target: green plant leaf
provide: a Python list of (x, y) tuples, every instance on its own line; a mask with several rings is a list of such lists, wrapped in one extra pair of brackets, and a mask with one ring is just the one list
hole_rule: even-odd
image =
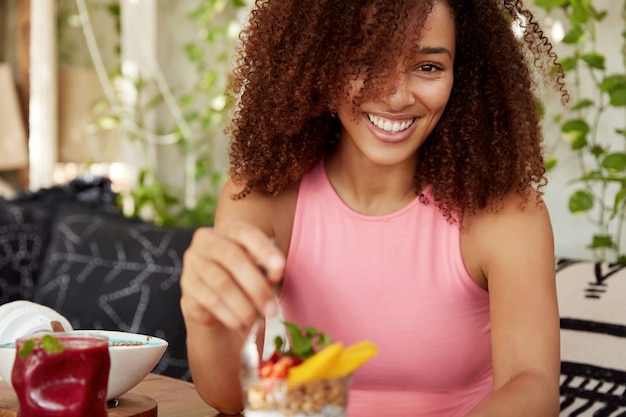
[(590, 153), (595, 157), (599, 159), (600, 158), (607, 153), (607, 150), (603, 147), (599, 145), (595, 144), (597, 145), (592, 146), (590, 150)]
[(592, 242), (590, 246), (591, 249), (611, 249), (615, 248), (615, 245), (611, 236), (609, 235), (594, 235), (592, 239)]
[(581, 118), (573, 119), (567, 121), (563, 123), (561, 130), (565, 133), (572, 132), (580, 132), (586, 134), (590, 132), (590, 126), (585, 120)]
[(111, 130), (120, 126), (121, 124), (119, 117), (115, 116), (103, 116), (105, 117), (101, 117), (96, 120), (95, 125), (98, 129), (105, 130)]
[(570, 4), (572, 8), (568, 16), (571, 22), (576, 25), (586, 23), (590, 19), (592, 15), (595, 15), (595, 12), (589, 0), (571, 0)]
[(582, 55), (581, 58), (588, 65), (592, 68), (601, 70), (605, 70), (605, 56), (597, 52), (591, 52)]
[(542, 119), (545, 117), (546, 111), (544, 103), (539, 99), (536, 96), (534, 102), (535, 103), (535, 107), (537, 111), (537, 112)]
[(107, 7), (107, 12), (116, 17), (120, 17), (121, 15), (121, 7), (119, 3), (110, 3)]
[(187, 107), (194, 103), (194, 95), (192, 94), (186, 94), (181, 97), (180, 97), (178, 101), (182, 108), (183, 107)]
[(561, 134), (564, 140), (570, 143), (573, 150), (579, 150), (585, 147), (587, 143), (586, 137), (590, 130), (589, 124), (581, 118), (570, 120), (564, 123), (561, 128)]
[(561, 64), (565, 73), (570, 72), (575, 69), (576, 69), (578, 61), (578, 58), (574, 56), (570, 57), (565, 57), (561, 60)]
[(626, 170), (626, 154), (621, 152), (615, 152), (617, 153), (612, 153), (606, 156), (602, 161), (602, 166), (608, 170), (614, 172), (621, 172)]
[(622, 187), (616, 194), (614, 199), (613, 210), (611, 215), (611, 219), (618, 215), (619, 211), (623, 211), (624, 207), (625, 207), (624, 202), (626, 202), (626, 188)]
[(572, 105), (572, 110), (577, 111), (582, 110), (586, 108), (593, 107), (595, 104), (592, 100), (588, 99), (584, 99), (579, 101), (573, 106)]
[(203, 51), (201, 47), (195, 43), (191, 42), (188, 43), (184, 45), (184, 51), (188, 59), (192, 62), (196, 62), (200, 61), (203, 57), (204, 56)]
[(621, 87), (610, 91), (612, 92), (609, 93), (610, 97), (610, 104), (615, 107), (625, 107), (626, 105), (626, 87)]
[(600, 90), (603, 92), (609, 92), (626, 87), (626, 75), (620, 74), (613, 74), (606, 77), (601, 81), (600, 86)]
[(546, 157), (544, 161), (544, 164), (546, 171), (550, 171), (556, 167), (558, 161), (555, 155), (551, 155), (547, 157)]
[(580, 190), (572, 194), (569, 201), (569, 208), (570, 212), (575, 213), (579, 213), (586, 212), (592, 209), (594, 204), (593, 196), (585, 191)]
[(583, 30), (580, 26), (574, 26), (571, 30), (564, 35), (562, 42), (566, 44), (575, 44), (582, 43), (585, 39), (585, 34)]
[(573, 135), (565, 135), (563, 136), (566, 141), (570, 142), (572, 150), (580, 150), (584, 149), (587, 145), (588, 143), (585, 135), (577, 135), (571, 134)]
[(597, 12), (595, 13), (594, 18), (599, 22), (600, 22), (606, 18), (607, 15), (608, 17), (608, 12), (607, 10), (603, 10), (599, 12)]
[(201, 79), (199, 83), (199, 87), (201, 91), (209, 91), (215, 86), (219, 76), (217, 72), (215, 71), (207, 71)]

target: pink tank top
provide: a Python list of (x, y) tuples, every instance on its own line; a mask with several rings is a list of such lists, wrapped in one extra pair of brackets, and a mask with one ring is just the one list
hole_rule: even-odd
[(412, 416), (463, 416), (492, 391), (489, 300), (487, 293), (468, 276), (461, 257), (459, 227), (448, 222), (433, 204), (425, 205), (417, 199), (397, 212), (381, 216), (362, 215), (345, 205), (330, 184), (322, 162), (302, 179), (299, 191), (292, 235), (280, 301), (285, 319), (328, 332), (334, 340), (348, 345), (367, 338), (379, 347), (378, 355), (356, 371), (353, 380), (348, 411), (349, 417)]

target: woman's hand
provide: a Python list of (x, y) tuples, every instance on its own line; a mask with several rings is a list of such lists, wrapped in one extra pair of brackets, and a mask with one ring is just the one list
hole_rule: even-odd
[[(278, 313), (278, 306), (272, 288), (281, 281), (285, 266), (289, 237), (285, 230), (292, 230), (283, 220), (290, 218), (282, 207), (286, 205), (283, 196), (269, 196), (253, 193), (242, 199), (232, 199), (242, 189), (231, 181), (226, 181), (216, 212), (214, 228), (199, 228), (195, 233), (191, 243), (183, 258), (183, 267), (180, 283), (182, 292), (181, 309), (185, 320), (189, 366), (197, 391), (208, 404), (224, 413), (233, 414), (241, 411), (243, 407), (239, 374), (241, 369), (240, 354), (245, 337), (258, 312), (268, 317)], [(259, 332), (258, 347), (263, 348), (263, 332)]]
[(199, 228), (195, 233), (190, 246), (184, 254), (181, 282), (182, 295), (181, 308), (186, 320), (209, 326), (220, 324), (230, 329), (242, 331), (248, 328), (259, 310), (265, 316), (273, 316), (279, 310), (271, 288), (281, 280), (285, 263), (285, 257), (273, 243), (273, 239), (255, 225), (244, 221), (226, 221), (213, 228)]

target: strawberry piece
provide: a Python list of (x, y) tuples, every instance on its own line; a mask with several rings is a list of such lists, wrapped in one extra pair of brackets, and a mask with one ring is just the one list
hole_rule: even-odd
[(269, 362), (265, 362), (259, 369), (259, 376), (262, 378), (269, 378), (272, 372), (273, 367), (273, 363)]
[(289, 369), (293, 366), (294, 362), (293, 358), (290, 356), (286, 356), (279, 359), (274, 365), (271, 373), (269, 378), (275, 378), (282, 379), (287, 378), (288, 373)]
[(259, 370), (259, 378), (265, 378), (284, 379), (288, 377), (289, 369), (302, 363), (302, 359), (296, 356), (290, 355), (283, 356), (275, 352), (271, 357), (261, 363)]
[(282, 355), (281, 355), (276, 351), (274, 351), (272, 355), (268, 358), (267, 362), (275, 363), (279, 361), (281, 359)]

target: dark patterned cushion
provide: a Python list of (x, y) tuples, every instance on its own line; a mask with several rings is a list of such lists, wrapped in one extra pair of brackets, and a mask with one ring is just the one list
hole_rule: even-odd
[(75, 329), (98, 329), (117, 330), (151, 335), (163, 338), (169, 342), (169, 346), (154, 372), (189, 380), (189, 372), (186, 358), (185, 329), (179, 305), (180, 293), (179, 280), (182, 264), (182, 254), (191, 240), (192, 231), (172, 228), (163, 228), (102, 211), (82, 204), (61, 204), (54, 221), (48, 250), (42, 268), (43, 272), (35, 286), (34, 301), (49, 306), (65, 316)]
[(39, 266), (43, 248), (47, 239), (47, 234), (41, 219), (37, 219), (29, 209), (22, 204), (0, 199), (0, 304), (24, 298), (29, 299), (32, 294), (32, 289), (39, 270)]
[(12, 200), (0, 199), (0, 304), (20, 299), (31, 299), (33, 286), (39, 274), (40, 267), (49, 238), (50, 222), (59, 203), (70, 201), (80, 201), (87, 204), (101, 207), (113, 211), (115, 195), (110, 188), (110, 180), (100, 177), (87, 179), (77, 179), (63, 186), (49, 188), (33, 192), (27, 192)]
[(561, 322), (561, 416), (626, 416), (626, 265), (599, 262), (563, 260), (557, 264), (557, 284)]

